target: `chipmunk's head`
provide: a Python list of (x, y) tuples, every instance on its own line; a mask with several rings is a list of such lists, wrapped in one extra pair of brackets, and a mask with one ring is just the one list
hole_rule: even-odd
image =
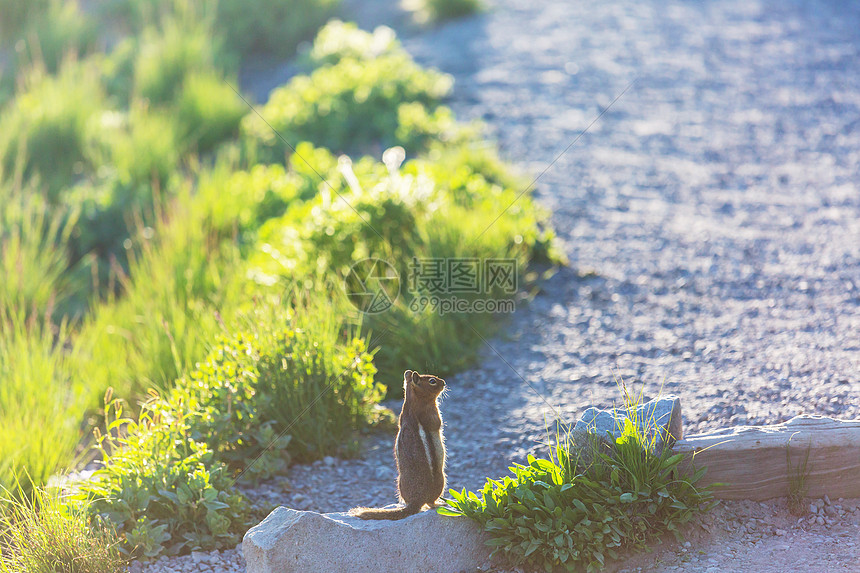
[(422, 375), (414, 371), (406, 370), (404, 374), (404, 393), (408, 395), (410, 393), (420, 399), (436, 399), (441, 392), (445, 389), (446, 385), (445, 381), (440, 377), (433, 375)]

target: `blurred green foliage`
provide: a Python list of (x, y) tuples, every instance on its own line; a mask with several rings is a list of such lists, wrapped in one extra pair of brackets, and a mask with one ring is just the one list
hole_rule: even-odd
[[(367, 258), (380, 258), (393, 264), (402, 280), (401, 297), (390, 311), (365, 317), (364, 326), (369, 332), (390, 331), (395, 341), (381, 346), (375, 360), (384, 380), (395, 379), (404, 364), (432, 368), (443, 375), (467, 365), (482, 342), (476, 331), (487, 337), (499, 323), (497, 315), (456, 313), (441, 316), (429, 309), (416, 312), (413, 297), (432, 293), (408, 293), (405, 288), (413, 259), (447, 258), (514, 259), (522, 273), (532, 261), (558, 262), (561, 258), (552, 246), (553, 234), (547, 223), (547, 215), (527, 195), (517, 200), (519, 180), (484, 146), (460, 146), (457, 153), (442, 153), (409, 161), (402, 166), (387, 155), (389, 166), (366, 157), (353, 164), (343, 158), (336, 166), (332, 157), (302, 148), (301, 157), (319, 157), (314, 167), (324, 181), (317, 196), (307, 202), (293, 202), (281, 216), (269, 220), (260, 227), (257, 251), (249, 257), (253, 276), (263, 284), (327, 272), (344, 278), (353, 264)], [(512, 205), (498, 222), (500, 205)], [(494, 291), (488, 296), (502, 298), (509, 296)], [(489, 179), (479, 170), (485, 169)]]
[(81, 423), (89, 405), (87, 381), (73, 376), (75, 349), (66, 323), (55, 326), (42, 317), (14, 308), (0, 308), (0, 421), (0, 486), (14, 492), (19, 484), (24, 496), (31, 494), (33, 486), (44, 485), (57, 471), (69, 468), (82, 435)]
[(216, 30), (220, 36), (227, 39), (231, 49), (243, 56), (261, 53), (273, 54), (281, 57), (292, 54), (301, 41), (312, 38), (315, 32), (333, 12), (340, 0), (257, 0), (250, 2), (243, 0), (217, 0)]
[(165, 17), (159, 24), (145, 27), (139, 38), (133, 78), (134, 95), (156, 105), (172, 102), (183, 87), (186, 78), (193, 72), (203, 72), (214, 70), (216, 60), (220, 47), (217, 38), (213, 38), (210, 20), (173, 17)]
[(58, 202), (63, 189), (82, 176), (86, 168), (86, 154), (88, 125), (93, 118), (108, 107), (104, 92), (98, 79), (98, 71), (95, 66), (69, 62), (61, 68), (56, 76), (49, 76), (34, 69), (23, 81), (24, 88), (9, 105), (0, 111), (0, 167), (6, 175), (26, 178), (38, 177), (41, 184), (45, 186), (48, 200), (53, 203)]
[(191, 72), (185, 79), (176, 103), (176, 120), (178, 124), (182, 141), (201, 152), (213, 151), (220, 142), (238, 135), (240, 121), (248, 111), (247, 105), (228, 83), (215, 72)]
[(386, 26), (379, 26), (372, 33), (359, 29), (356, 24), (335, 19), (330, 21), (319, 30), (309, 50), (302, 54), (301, 58), (305, 65), (312, 68), (335, 64), (344, 59), (348, 58), (362, 61), (371, 60), (384, 55), (395, 55), (404, 53), (400, 43), (392, 29)]
[[(28, 20), (21, 38), (15, 46), (18, 69), (31, 65), (43, 66), (49, 73), (55, 73), (64, 59), (75, 60), (94, 49), (97, 41), (97, 27), (95, 22), (85, 16), (76, 1), (52, 0), (44, 14), (37, 18)], [(6, 16), (0, 7), (0, 13)]]
[[(436, 125), (441, 122), (451, 126), (450, 113), (435, 114), (436, 106), (450, 93), (452, 82), (450, 76), (419, 67), (405, 51), (392, 41), (377, 50), (367, 48), (365, 44), (375, 42), (367, 34), (335, 22), (325, 27), (310, 53), (311, 60), (320, 64), (310, 75), (296, 76), (287, 85), (273, 91), (267, 104), (260, 109), (259, 114), (249, 114), (243, 122), (243, 132), (258, 152), (257, 159), (274, 162), (280, 161), (298, 141), (305, 141), (337, 151), (381, 153), (384, 148), (396, 145), (417, 145), (423, 135), (442, 132), (444, 127)], [(398, 130), (402, 117), (411, 125), (421, 128), (422, 134), (417, 137), (403, 129)], [(340, 32), (339, 43), (329, 39)], [(410, 147), (410, 153), (420, 151)]]

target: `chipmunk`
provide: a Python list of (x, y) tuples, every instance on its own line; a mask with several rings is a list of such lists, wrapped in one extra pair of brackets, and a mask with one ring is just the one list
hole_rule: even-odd
[(397, 509), (354, 508), (349, 514), (364, 519), (379, 519), (398, 520), (417, 513), (426, 505), (433, 506), (443, 492), (446, 483), (445, 466), (445, 451), (442, 430), (442, 421), (437, 400), (446, 385), (444, 380), (436, 376), (420, 374), (407, 369), (404, 374), (404, 401), (400, 417), (394, 451), (398, 474), (397, 486), (400, 499), (406, 506)]

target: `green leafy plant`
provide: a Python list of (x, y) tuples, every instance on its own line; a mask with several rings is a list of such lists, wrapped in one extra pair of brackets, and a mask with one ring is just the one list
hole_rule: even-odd
[[(551, 448), (548, 460), (529, 455), (526, 465), (515, 464), (510, 468), (513, 475), (498, 480), (490, 479), (478, 493), (451, 490), (452, 499), (438, 512), (451, 516), (466, 516), (478, 522), (489, 535), (488, 545), (493, 547), (493, 555), (517, 565), (551, 571), (555, 569), (598, 571), (611, 559), (617, 559), (622, 551), (647, 549), (647, 543), (666, 532), (671, 532), (681, 540), (680, 527), (713, 506), (710, 489), (695, 487), (705, 469), (687, 475), (682, 469), (683, 454), (672, 455), (668, 447), (658, 454), (651, 448), (653, 437), (628, 420), (622, 434), (608, 453), (595, 442), (574, 445), (570, 433), (563, 433)], [(577, 448), (586, 448), (587, 455), (582, 456)]]
[(121, 402), (113, 400), (106, 396), (106, 433), (96, 432), (96, 447), (101, 453), (103, 467), (95, 472), (93, 479), (79, 484), (76, 500), (87, 505), (90, 513), (117, 525), (117, 530), (123, 542), (121, 549), (132, 556), (152, 558), (162, 555), (174, 555), (196, 549), (206, 550), (233, 547), (245, 530), (248, 521), (247, 504), (242, 495), (230, 491), (232, 484), (227, 468), (213, 459), (214, 454), (206, 444), (192, 440), (189, 419), (195, 414), (182, 406), (170, 407), (161, 400), (153, 400), (143, 408), (137, 420), (125, 417)]
[[(370, 257), (391, 262), (401, 281), (400, 295), (388, 311), (366, 317), (363, 324), (367, 332), (390, 332), (394, 336), (378, 350), (375, 360), (385, 380), (398, 375), (403, 363), (426, 365), (441, 373), (451, 372), (469, 363), (481, 341), (480, 336), (489, 335), (499, 325), (498, 314), (454, 312), (443, 315), (419, 300), (440, 294), (409, 288), (410, 268), (415, 259), (511, 259), (524, 272), (533, 260), (555, 262), (551, 231), (545, 226), (546, 216), (527, 195), (517, 199), (520, 190), (497, 183), (513, 183), (517, 178), (493, 162), (487, 151), (461, 148), (461, 152), (411, 160), (402, 166), (391, 158), (402, 151), (393, 150), (387, 155), (389, 166), (367, 157), (353, 163), (344, 158), (336, 168), (333, 161), (321, 156), (310, 179), (318, 183), (320, 191), (312, 200), (291, 202), (282, 216), (271, 219), (259, 228), (257, 251), (248, 257), (253, 276), (264, 282), (294, 280), (298, 277), (321, 272), (344, 279), (353, 263)], [(486, 297), (495, 301), (512, 297), (514, 293), (497, 289), (486, 293), (462, 294), (463, 301)], [(498, 204), (512, 206), (500, 218)], [(301, 155), (312, 154), (310, 147), (303, 147)], [(485, 177), (478, 169), (488, 170)]]
[(119, 549), (119, 540), (112, 526), (102, 520), (91, 520), (85, 508), (67, 502), (56, 489), (37, 488), (26, 496), (19, 489), (16, 496), (9, 495), (3, 500), (0, 515), (0, 541), (4, 549), (0, 558), (0, 571), (7, 573), (119, 573), (127, 571), (127, 563)]
[(209, 445), (218, 459), (250, 481), (284, 471), (293, 456), (301, 460), (316, 459), (324, 455), (340, 453), (350, 431), (367, 423), (373, 406), (383, 395), (385, 388), (373, 381), (375, 370), (362, 338), (343, 339), (343, 321), (323, 305), (330, 305), (328, 297), (312, 295), (290, 301), (277, 298), (268, 301), (237, 320), (246, 330), (220, 341), (204, 363), (177, 384), (168, 399), (173, 405), (186, 404), (194, 413), (189, 422), (190, 437)]
[(385, 147), (405, 143), (397, 140), (400, 105), (415, 103), (434, 108), (450, 91), (452, 82), (449, 76), (419, 67), (405, 52), (399, 51), (368, 60), (345, 58), (332, 65), (320, 67), (308, 76), (296, 76), (289, 84), (274, 91), (267, 104), (260, 109), (260, 115), (250, 114), (243, 120), (242, 131), (252, 144), (256, 145), (259, 158), (268, 161), (280, 161), (289, 150), (280, 137), (294, 145), (303, 140), (338, 151), (364, 150), (375, 143), (380, 151)]
[(393, 30), (386, 26), (379, 26), (372, 33), (359, 29), (356, 24), (335, 19), (330, 21), (318, 31), (311, 48), (301, 56), (311, 68), (335, 64), (344, 59), (348, 58), (358, 60), (371, 60), (384, 55), (392, 55), (401, 54), (403, 50)]
[(316, 294), (297, 301), (273, 301), (240, 320), (249, 330), (221, 340), (203, 364), (177, 384), (164, 398), (153, 398), (145, 405), (136, 421), (124, 417), (121, 403), (107, 399), (106, 433), (97, 432), (97, 446), (104, 464), (91, 481), (81, 485), (81, 501), (88, 500), (92, 512), (117, 524), (127, 552), (148, 557), (223, 547), (236, 542), (247, 517), (243, 499), (229, 490), (237, 478), (253, 481), (285, 470), (293, 454), (300, 459), (313, 459), (329, 453), (342, 453), (348, 433), (372, 418), (372, 406), (380, 399), (385, 388), (373, 382), (374, 366), (361, 338), (344, 338), (342, 319), (324, 308), (329, 298)]

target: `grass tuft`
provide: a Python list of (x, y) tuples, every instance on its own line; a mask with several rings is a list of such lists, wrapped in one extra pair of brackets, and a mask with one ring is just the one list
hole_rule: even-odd
[[(70, 343), (67, 327), (63, 324), (55, 329), (48, 321), (19, 309), (0, 309), (0, 418), (4, 422), (0, 426), (0, 486), (10, 490), (16, 482), (15, 475), (25, 471), (32, 484), (44, 484), (54, 473), (71, 465), (74, 459), (77, 445), (82, 436), (80, 425), (88, 404), (85, 388), (79, 380), (73, 379), (71, 366), (75, 352)], [(29, 493), (32, 485), (29, 481), (21, 484), (25, 493)]]
[(56, 489), (46, 489), (38, 488), (26, 497), (8, 495), (2, 502), (3, 511), (0, 515), (0, 537), (4, 550), (0, 558), (0, 572), (5, 573), (120, 573), (127, 571), (127, 563), (118, 549), (119, 539), (110, 525), (100, 521), (91, 521), (85, 508), (67, 503)]

